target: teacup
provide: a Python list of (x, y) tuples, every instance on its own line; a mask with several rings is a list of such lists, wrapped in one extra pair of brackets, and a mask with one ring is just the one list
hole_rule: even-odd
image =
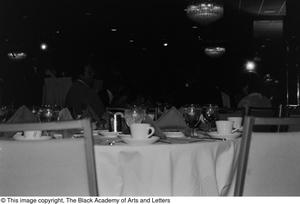
[(233, 122), (233, 128), (236, 129), (240, 129), (242, 125), (242, 119), (244, 118), (240, 117), (228, 117), (228, 120)]
[(227, 135), (232, 134), (233, 124), (233, 122), (228, 120), (218, 120), (220, 121), (216, 121), (216, 125), (218, 134), (223, 135)]
[(34, 131), (24, 131), (24, 137), (28, 139), (39, 139), (41, 137), (42, 131), (36, 130)]
[(131, 125), (130, 124), (130, 129), (132, 138), (135, 139), (146, 139), (153, 135), (155, 131), (155, 129), (148, 124), (142, 123), (135, 123)]

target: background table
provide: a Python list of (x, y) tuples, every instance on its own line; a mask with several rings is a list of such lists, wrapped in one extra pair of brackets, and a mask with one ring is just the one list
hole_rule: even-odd
[(202, 142), (186, 144), (156, 144), (141, 146), (130, 146), (125, 144), (112, 146), (96, 145), (95, 150), (99, 194), (102, 196), (201, 196), (205, 195), (209, 196), (228, 195), (232, 195), (233, 189), (232, 183), (236, 166), (236, 161), (239, 144), (239, 140), (235, 140), (212, 142)]

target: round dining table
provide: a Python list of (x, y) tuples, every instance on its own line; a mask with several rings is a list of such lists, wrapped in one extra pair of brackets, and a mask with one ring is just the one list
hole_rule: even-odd
[(240, 138), (237, 139), (224, 141), (217, 140), (199, 141), (188, 142), (188, 140), (181, 142), (170, 142), (170, 144), (159, 142), (153, 144), (143, 145), (130, 145), (122, 143), (117, 143), (113, 145), (105, 145), (95, 139), (95, 155), (99, 196), (106, 196), (228, 196), (233, 195), (233, 184), (237, 160)]

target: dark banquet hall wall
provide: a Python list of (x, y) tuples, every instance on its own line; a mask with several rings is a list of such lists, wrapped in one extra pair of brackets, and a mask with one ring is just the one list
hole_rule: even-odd
[[(234, 96), (240, 94), (242, 85), (250, 77), (244, 71), (244, 65), (247, 60), (259, 57), (257, 74), (262, 78), (269, 73), (280, 82), (276, 85), (272, 84), (267, 92), (277, 94), (278, 101), (284, 101), (286, 81), (285, 75), (287, 62), (297, 58), (287, 58), (285, 42), (290, 39), (292, 27), (296, 27), (293, 22), (297, 4), (293, 1), (291, 8), (284, 20), (284, 32), (280, 38), (258, 38), (254, 36), (253, 21), (258, 20), (246, 12), (238, 11), (228, 3), (234, 0), (225, 1), (225, 10), (224, 17), (211, 25), (203, 26), (196, 24), (186, 17), (184, 10), (185, 4), (177, 1), (169, 6), (171, 1), (163, 2), (154, 1), (148, 4), (141, 5), (136, 1), (126, 2), (95, 1), (91, 0), (84, 2), (63, 0), (59, 1), (53, 1), (47, 0), (42, 2), (33, 0), (25, 2), (14, 0), (0, 2), (0, 40), (1, 76), (4, 80), (4, 87), (5, 96), (2, 102), (6, 103), (23, 104), (41, 103), (41, 87), (44, 70), (50, 67), (55, 69), (58, 74), (70, 76), (74, 75), (79, 66), (89, 62), (93, 64), (97, 73), (97, 78), (110, 85), (122, 82), (130, 91), (132, 95), (144, 94), (158, 101), (168, 101), (175, 104), (196, 103), (202, 104), (211, 103), (221, 104), (219, 90), (226, 91), (229, 95)], [(226, 52), (221, 58), (211, 58), (204, 54), (203, 48), (213, 42), (226, 46)], [(10, 61), (6, 55), (12, 48), (26, 51), (28, 56), (25, 60), (17, 62)], [(49, 47), (45, 52), (40, 50), (39, 45), (45, 41)], [(135, 39), (133, 46), (128, 39)], [(112, 32), (112, 28), (117, 28), (117, 32)], [(291, 80), (291, 88), (296, 81)], [(162, 46), (167, 40), (168, 46)], [(291, 66), (287, 69), (295, 70)], [(139, 11), (138, 6), (143, 6)], [(191, 28), (196, 25), (196, 29)]]

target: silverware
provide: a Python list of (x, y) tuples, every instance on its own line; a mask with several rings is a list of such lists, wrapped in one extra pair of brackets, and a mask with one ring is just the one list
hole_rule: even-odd
[(172, 142), (167, 140), (160, 139), (159, 141), (158, 139), (158, 142), (167, 143), (168, 144), (172, 144)]

